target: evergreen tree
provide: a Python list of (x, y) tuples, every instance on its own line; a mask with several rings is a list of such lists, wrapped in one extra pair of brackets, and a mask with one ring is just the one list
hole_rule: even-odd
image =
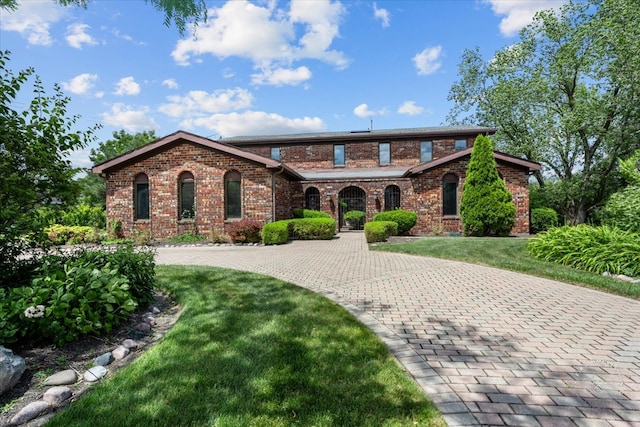
[(508, 236), (515, 223), (516, 209), (512, 201), (512, 197), (498, 173), (493, 153), (493, 146), (491, 141), (488, 137), (479, 135), (476, 140), (472, 151), (463, 188), (460, 210), (463, 224), (464, 234), (468, 236), (486, 236), (491, 235)]

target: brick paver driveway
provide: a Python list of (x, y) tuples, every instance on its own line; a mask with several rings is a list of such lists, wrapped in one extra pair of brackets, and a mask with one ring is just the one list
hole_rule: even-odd
[(286, 280), (324, 295), (338, 302), (355, 314), (387, 343), (397, 358), (436, 403), (450, 425), (591, 426), (640, 426), (640, 302), (600, 292), (516, 273), (451, 261), (374, 251), (369, 252), (362, 233), (341, 233), (332, 241), (296, 241), (279, 247), (164, 247), (158, 249), (157, 262), (161, 264), (192, 264), (217, 266), (260, 273)]

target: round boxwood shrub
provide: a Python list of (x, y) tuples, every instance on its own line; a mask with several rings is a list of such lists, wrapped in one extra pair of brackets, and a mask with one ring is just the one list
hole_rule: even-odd
[(365, 212), (358, 210), (353, 210), (345, 213), (343, 217), (345, 221), (347, 221), (354, 229), (361, 230), (365, 219)]
[(373, 221), (392, 221), (398, 224), (397, 234), (400, 235), (406, 234), (416, 225), (417, 221), (417, 214), (413, 212), (398, 209), (378, 213), (374, 216)]
[(368, 243), (381, 242), (386, 241), (389, 236), (397, 234), (398, 224), (392, 221), (375, 221), (371, 222), (365, 223), (364, 227), (364, 231), (366, 239)]
[(263, 226), (261, 234), (262, 236), (262, 242), (266, 245), (282, 244), (287, 243), (289, 234), (289, 221), (285, 220), (283, 221), (279, 221), (268, 223)]
[(536, 208), (531, 211), (531, 232), (535, 234), (546, 231), (549, 229), (558, 225), (558, 216), (555, 210), (551, 208)]
[(316, 210), (304, 209), (293, 209), (293, 217), (296, 218), (333, 218), (328, 213)]

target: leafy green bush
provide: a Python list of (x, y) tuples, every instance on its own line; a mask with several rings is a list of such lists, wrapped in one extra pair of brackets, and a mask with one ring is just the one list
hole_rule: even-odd
[(536, 208), (531, 210), (531, 232), (535, 234), (546, 231), (549, 229), (558, 225), (558, 216), (555, 210), (551, 208)]
[(417, 214), (413, 212), (397, 209), (378, 213), (374, 216), (373, 221), (392, 221), (398, 224), (397, 234), (402, 235), (406, 234), (416, 225), (417, 221)]
[(640, 232), (640, 185), (627, 187), (613, 194), (605, 205), (603, 222), (607, 225), (613, 226), (630, 231)]
[(255, 243), (260, 242), (261, 238), (260, 234), (262, 227), (262, 223), (256, 220), (244, 219), (243, 220), (235, 221), (229, 224), (228, 233), (233, 243)]
[(87, 243), (98, 243), (102, 240), (102, 236), (99, 231), (92, 227), (88, 226), (67, 226), (56, 224), (45, 228), (45, 232), (48, 236), (49, 240), (55, 245)]
[(332, 218), (330, 214), (320, 211), (316, 210), (304, 209), (293, 209), (293, 217), (296, 218)]
[(335, 234), (336, 225), (334, 218), (300, 218), (288, 221), (290, 233), (294, 239), (303, 240), (331, 240)]
[(100, 207), (94, 207), (84, 204), (80, 204), (67, 209), (62, 215), (62, 224), (69, 226), (86, 226), (104, 229), (106, 226), (106, 212)]
[(398, 224), (392, 221), (376, 221), (365, 223), (364, 228), (365, 238), (368, 243), (382, 242), (386, 241), (389, 236), (397, 234)]
[(595, 227), (583, 224), (578, 226), (568, 226), (553, 228), (529, 240), (528, 245), (528, 250), (534, 257), (588, 271), (600, 274), (607, 272), (614, 274), (623, 274), (635, 277), (640, 276), (640, 234), (624, 231), (614, 227), (605, 226)]
[(262, 238), (262, 242), (266, 245), (279, 244), (283, 244), (287, 243), (289, 235), (289, 223), (288, 219), (283, 221), (279, 221), (268, 223), (264, 225), (261, 232)]
[(347, 221), (353, 228), (357, 229), (361, 229), (365, 219), (365, 212), (357, 210), (353, 210), (345, 213), (343, 217), (345, 221)]

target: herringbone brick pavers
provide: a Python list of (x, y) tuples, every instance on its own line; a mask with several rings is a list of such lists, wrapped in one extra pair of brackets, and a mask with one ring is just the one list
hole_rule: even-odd
[(184, 264), (207, 265), (250, 271), (280, 278), (324, 295), (342, 304), (385, 341), (398, 360), (436, 403), (450, 425), (575, 425), (640, 426), (640, 302), (584, 288), (512, 272), (452, 261), (369, 250), (362, 233), (347, 232), (330, 241), (296, 241), (277, 247), (198, 246), (158, 248), (156, 261), (161, 264)]

